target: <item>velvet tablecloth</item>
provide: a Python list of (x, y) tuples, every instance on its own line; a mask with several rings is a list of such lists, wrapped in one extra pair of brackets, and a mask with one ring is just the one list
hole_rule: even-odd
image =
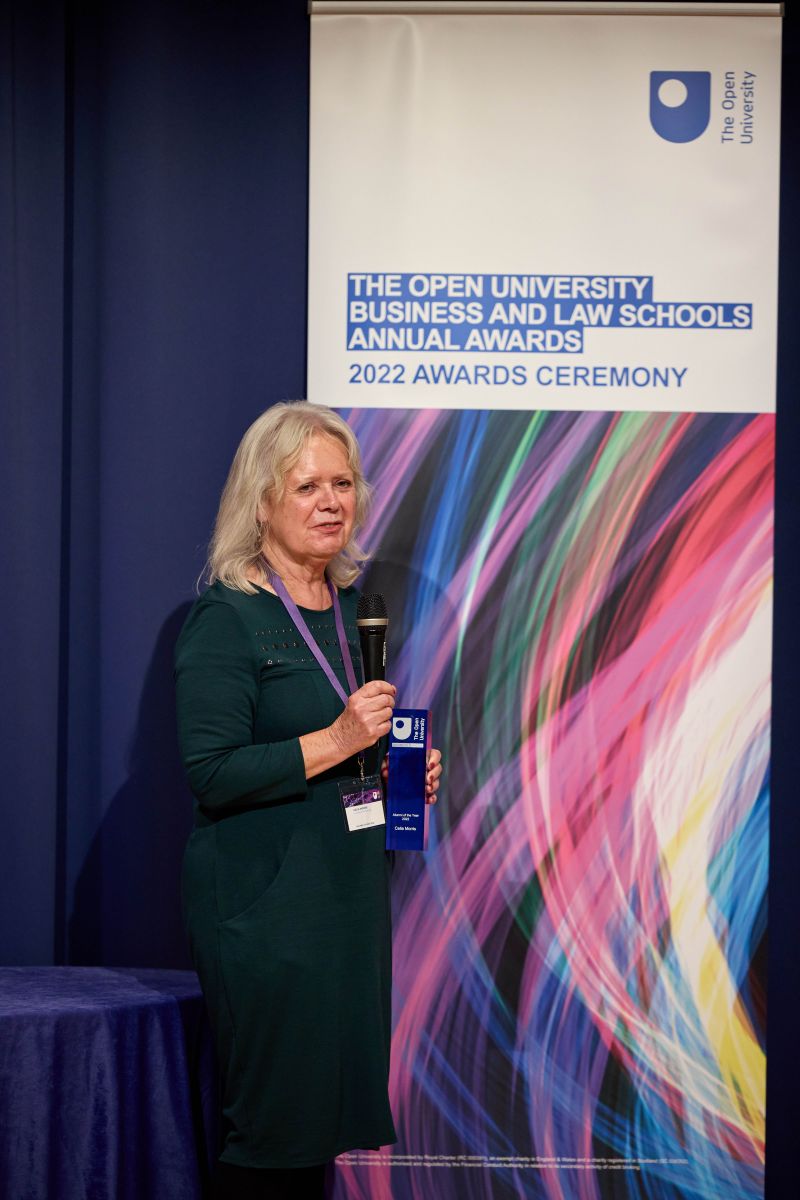
[(197, 977), (188, 971), (55, 967), (19, 968), (0, 968), (0, 1195), (9, 1200), (201, 1200), (214, 1151), (216, 1094), (211, 1040)]

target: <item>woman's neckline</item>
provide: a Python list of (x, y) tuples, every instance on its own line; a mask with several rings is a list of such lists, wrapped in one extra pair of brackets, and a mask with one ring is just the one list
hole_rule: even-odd
[[(326, 608), (318, 609), (298, 604), (297, 607), (301, 612), (309, 612), (317, 615), (321, 615), (332, 611), (333, 607), (331, 602)], [(250, 582), (257, 588), (259, 592), (275, 599), (283, 606), (283, 602), (276, 593), (251, 580)]]

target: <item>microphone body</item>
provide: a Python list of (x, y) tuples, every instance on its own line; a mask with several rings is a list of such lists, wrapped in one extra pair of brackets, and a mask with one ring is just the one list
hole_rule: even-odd
[(385, 601), (380, 594), (363, 594), (359, 597), (356, 624), (358, 628), (364, 669), (365, 682), (381, 679), (385, 679), (386, 655), (386, 640), (388, 624), (388, 618)]

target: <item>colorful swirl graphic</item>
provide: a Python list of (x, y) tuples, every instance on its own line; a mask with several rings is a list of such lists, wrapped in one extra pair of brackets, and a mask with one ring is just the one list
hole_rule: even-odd
[(353, 410), (346, 414), (361, 442), (377, 500), (365, 539), (376, 555), (363, 587), (385, 592), (392, 616), (391, 675), (403, 704), (432, 707), (434, 739), (446, 756), (446, 777), (428, 854), (400, 856), (395, 872), (395, 1015), (391, 1092), (401, 1142), (386, 1152), (345, 1155), (337, 1163), (338, 1200), (454, 1200), (525, 1197), (547, 1200), (736, 1200), (763, 1195), (765, 1078), (763, 967), (766, 919), (774, 417), (681, 414)]

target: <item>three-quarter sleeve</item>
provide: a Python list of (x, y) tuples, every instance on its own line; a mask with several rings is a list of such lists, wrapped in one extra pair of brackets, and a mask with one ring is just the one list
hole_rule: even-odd
[(254, 726), (259, 693), (259, 666), (251, 640), (236, 610), (226, 602), (199, 602), (189, 616), (176, 646), (175, 667), (178, 729), (181, 752), (192, 790), (201, 808), (209, 816), (307, 794), (305, 767), (298, 737), (267, 743), (254, 743)]

